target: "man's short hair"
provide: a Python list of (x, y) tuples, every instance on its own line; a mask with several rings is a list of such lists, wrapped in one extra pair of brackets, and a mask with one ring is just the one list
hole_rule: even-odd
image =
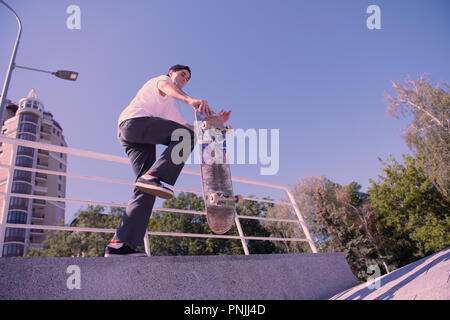
[(168, 77), (171, 70), (175, 72), (181, 70), (187, 70), (189, 73), (191, 78), (192, 73), (191, 75), (191, 68), (190, 70), (189, 66), (181, 65), (179, 64), (177, 64), (175, 65), (170, 68), (168, 73), (167, 75)]

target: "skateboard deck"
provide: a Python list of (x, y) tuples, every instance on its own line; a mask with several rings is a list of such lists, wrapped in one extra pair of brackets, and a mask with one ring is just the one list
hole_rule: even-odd
[(207, 221), (210, 228), (215, 234), (224, 234), (232, 227), (236, 214), (235, 206), (238, 198), (233, 196), (232, 182), (230, 168), (226, 158), (226, 134), (227, 130), (220, 119), (217, 115), (213, 115), (207, 118), (200, 113), (196, 111), (195, 116), (197, 131), (197, 138), (199, 153), (202, 189), (207, 215)]

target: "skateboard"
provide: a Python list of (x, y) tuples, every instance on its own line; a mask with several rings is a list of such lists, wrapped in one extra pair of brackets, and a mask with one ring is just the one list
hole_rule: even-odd
[(202, 185), (202, 190), (204, 199), (208, 225), (213, 232), (217, 234), (224, 234), (232, 227), (236, 214), (236, 203), (242, 203), (242, 196), (233, 196), (232, 182), (230, 168), (226, 156), (226, 134), (231, 131), (231, 127), (225, 127), (220, 118), (216, 115), (206, 117), (196, 110), (195, 115), (200, 165), (200, 169)]

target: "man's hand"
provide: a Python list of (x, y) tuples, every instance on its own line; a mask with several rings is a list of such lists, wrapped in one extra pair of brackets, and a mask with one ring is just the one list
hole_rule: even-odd
[(212, 115), (213, 113), (213, 112), (210, 108), (206, 100), (198, 99), (190, 99), (188, 102), (189, 106), (190, 105), (196, 110), (208, 117)]
[(223, 123), (227, 122), (230, 116), (231, 112), (232, 111), (227, 111), (221, 110), (218, 115), (219, 117)]

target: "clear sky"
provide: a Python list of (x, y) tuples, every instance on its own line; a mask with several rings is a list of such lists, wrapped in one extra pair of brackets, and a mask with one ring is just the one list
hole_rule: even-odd
[[(206, 99), (214, 110), (232, 110), (230, 122), (233, 128), (252, 129), (279, 129), (279, 171), (273, 175), (260, 175), (261, 163), (250, 165), (232, 165), (231, 171), (235, 176), (292, 186), (300, 179), (321, 174), (342, 185), (355, 181), (362, 185), (365, 192), (369, 186), (369, 179), (377, 179), (381, 166), (378, 157), (385, 159), (391, 154), (401, 161), (401, 155), (410, 152), (400, 135), (407, 122), (386, 117), (385, 94), (393, 94), (392, 82), (429, 73), (432, 80), (449, 82), (450, 32), (450, 2), (446, 0), (397, 0), (393, 1), (333, 0), (282, 0), (211, 1), (207, 0), (131, 0), (127, 1), (87, 0), (7, 0), (23, 21), (23, 32), (16, 62), (20, 65), (54, 71), (60, 69), (79, 71), (80, 75), (76, 82), (65, 81), (46, 74), (19, 69), (13, 71), (8, 97), (16, 102), (34, 88), (45, 107), (62, 126), (69, 147), (121, 156), (126, 156), (116, 138), (117, 117), (149, 78), (167, 73), (169, 67), (177, 63), (189, 65), (192, 70), (192, 78), (184, 90), (195, 98)], [(132, 188), (68, 178), (67, 198), (127, 203)], [(126, 165), (69, 156), (68, 172), (133, 181), (131, 169)], [(0, 78), (3, 83), (18, 26), (12, 14), (0, 5)], [(280, 198), (283, 194), (267, 189), (235, 183), (236, 193)], [(381, 11), (381, 29), (368, 30), (366, 22), (370, 15), (365, 10), (371, 5), (378, 5)], [(70, 15), (65, 10), (71, 5), (79, 6), (81, 14), (81, 29), (68, 29), (66, 22)], [(201, 190), (199, 176), (181, 176), (176, 187)], [(180, 103), (180, 110), (187, 120), (193, 122), (192, 108)], [(65, 219), (70, 220), (80, 204), (68, 204)], [(198, 169), (198, 165), (192, 164), (186, 168)]]

